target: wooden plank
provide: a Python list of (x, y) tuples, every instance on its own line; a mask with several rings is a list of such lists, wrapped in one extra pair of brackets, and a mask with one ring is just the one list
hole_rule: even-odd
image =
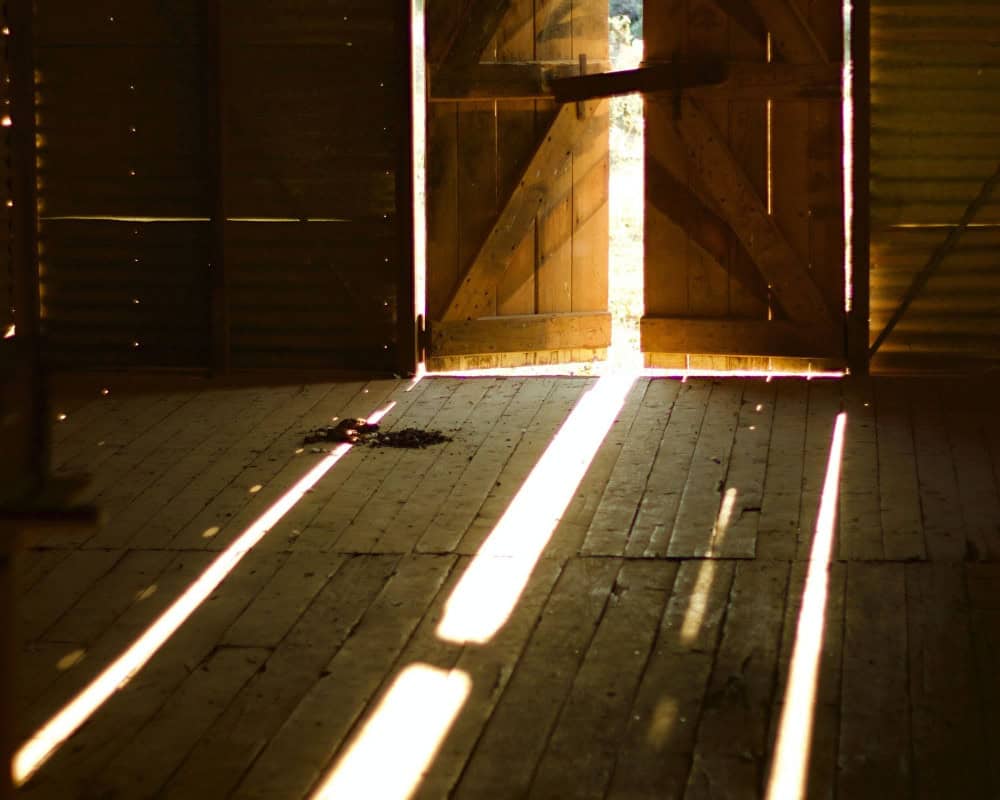
[(989, 761), (982, 732), (982, 710), (976, 690), (977, 680), (969, 611), (962, 564), (908, 564), (905, 568), (907, 611), (907, 639), (909, 655), (911, 719), (915, 796), (929, 798), (950, 794), (972, 797), (989, 793)]
[(586, 555), (624, 555), (630, 542), (631, 528), (646, 488), (650, 470), (654, 462), (673, 403), (680, 387), (675, 383), (664, 381), (651, 381), (645, 387), (638, 410), (628, 429), (628, 434), (619, 450), (613, 470), (609, 476), (586, 534), (581, 552)]
[(681, 561), (670, 598), (661, 621), (656, 641), (638, 689), (619, 753), (608, 797), (624, 800), (636, 797), (679, 797), (683, 795), (695, 742), (697, 727), (723, 627), (734, 570), (732, 561)]
[(723, 144), (724, 138), (694, 99), (684, 98), (681, 118), (676, 125), (686, 146), (691, 166), (704, 181), (721, 206), (724, 218), (750, 254), (781, 304), (792, 320), (832, 328), (834, 317), (814, 280), (797, 256), (795, 251), (767, 213), (767, 209), (732, 152)]
[(775, 50), (788, 61), (795, 63), (828, 63), (830, 59), (822, 44), (794, 0), (750, 0), (749, 6), (757, 13), (769, 32)]
[(211, 211), (211, 239), (208, 281), (210, 286), (211, 328), (211, 350), (215, 371), (223, 373), (229, 370), (231, 350), (228, 286), (229, 282), (226, 253), (227, 185), (226, 177), (229, 173), (225, 132), (228, 127), (226, 112), (228, 107), (223, 54), (226, 50), (220, 0), (210, 0), (204, 7), (204, 25), (206, 46), (204, 50), (204, 121), (207, 158), (206, 205)]
[(892, 560), (923, 559), (927, 557), (920, 511), (921, 503), (913, 435), (910, 418), (909, 401), (905, 385), (897, 381), (880, 380), (875, 383), (875, 404), (879, 469), (879, 494), (882, 517), (883, 545), (886, 558)]
[[(281, 641), (266, 663), (266, 669), (255, 675), (198, 743), (163, 789), (164, 797), (181, 798), (209, 794), (222, 797), (232, 791), (257, 756), (321, 675), (324, 667), (344, 643), (391, 575), (398, 559), (390, 556), (356, 556), (349, 559), (322, 588), (313, 602)], [(323, 631), (322, 637), (314, 634), (320, 627)]]
[(667, 555), (685, 485), (699, 439), (713, 387), (708, 381), (686, 381), (680, 386), (648, 479), (646, 491), (642, 498), (632, 529), (632, 541), (646, 543), (645, 556), (663, 556)]
[[(478, 552), (487, 538), (508, 508), (521, 487), (551, 443), (553, 438), (582, 396), (593, 385), (589, 379), (564, 378), (559, 381), (543, 407), (532, 420), (530, 425), (524, 432), (482, 503), (474, 512), (471, 524), (459, 531), (452, 530), (450, 535), (461, 534), (461, 540), (457, 546), (457, 551), (466, 554), (474, 554)], [(469, 512), (463, 511), (461, 517)]]
[(132, 551), (124, 554), (108, 572), (98, 577), (88, 589), (59, 620), (44, 633), (43, 638), (51, 642), (78, 643), (85, 649), (100, 638), (129, 607), (151, 586), (155, 585), (159, 577), (173, 559), (172, 554), (165, 551)]
[(713, 668), (699, 722), (692, 766), (685, 797), (745, 796), (746, 788), (760, 785), (767, 743), (768, 723), (773, 696), (789, 567), (786, 563), (740, 563), (736, 569), (722, 638)]
[(723, 491), (728, 470), (744, 387), (742, 381), (720, 382), (714, 383), (679, 504), (676, 521), (667, 552), (670, 557), (705, 557), (711, 554), (725, 521), (721, 517), (724, 498)]
[[(830, 460), (836, 417), (844, 408), (843, 394), (848, 392), (839, 381), (811, 381), (808, 385), (808, 404), (801, 484), (801, 502), (800, 506), (796, 558), (802, 560), (809, 558), (818, 513)], [(838, 540), (839, 527), (842, 521), (839, 511), (834, 523), (834, 538)], [(879, 517), (869, 512), (877, 526), (880, 521)], [(860, 491), (864, 493), (865, 487), (863, 482), (857, 482)], [(870, 536), (869, 540), (880, 544), (879, 537)], [(862, 459), (858, 469), (866, 469), (866, 464)], [(848, 428), (852, 425), (852, 418), (848, 417)], [(864, 542), (864, 529), (861, 533)]]
[(913, 434), (920, 499), (921, 518), (928, 557), (935, 561), (941, 560), (960, 561), (966, 557), (966, 534), (960, 514), (955, 513), (960, 506), (957, 481), (939, 396), (934, 392), (910, 391), (909, 395), (913, 424)]
[(611, 319), (609, 313), (580, 312), (576, 313), (555, 313), (481, 318), (459, 321), (436, 322), (431, 324), (432, 352), (436, 356), (541, 350), (608, 347), (611, 339)]
[(961, 399), (951, 398), (943, 403), (953, 464), (958, 491), (959, 507), (966, 539), (966, 560), (994, 560), (1000, 557), (1000, 496), (993, 474), (985, 430), (993, 427), (993, 420), (983, 421), (972, 414)]
[(249, 553), (212, 601), (198, 609), (192, 619), (173, 636), (141, 672), (109, 699), (99, 714), (77, 732), (73, 748), (63, 748), (54, 755), (48, 765), (26, 788), (25, 796), (46, 797), (66, 797), (81, 793), (90, 776), (109, 763), (151, 719), (155, 717), (189, 676), (192, 669), (201, 665), (213, 652), (221, 634), (241, 612), (282, 562), (281, 555)]
[[(966, 584), (971, 612), (972, 643), (976, 661), (978, 684), (977, 696), (981, 705), (985, 747), (991, 750), (999, 740), (995, 722), (1000, 705), (1000, 691), (992, 678), (996, 673), (1000, 648), (1000, 610), (995, 589), (1000, 573), (996, 565), (971, 564), (966, 567)], [(995, 793), (1000, 786), (1000, 768), (991, 760), (987, 762), (991, 780), (991, 790)]]
[(416, 547), (419, 552), (452, 552), (476, 517), (485, 501), (493, 490), (505, 466), (529, 430), (534, 431), (539, 412), (550, 407), (556, 379), (534, 378), (525, 380), (508, 409), (500, 418), (492, 434), (472, 457), (463, 473), (447, 494), (447, 498), (423, 532)]
[(731, 457), (722, 494), (726, 518), (720, 520), (712, 546), (712, 555), (724, 558), (753, 558), (756, 554), (756, 546), (764, 495), (764, 486), (775, 404), (775, 387), (772, 383), (756, 380), (746, 382), (744, 390)]
[(777, 320), (657, 316), (645, 316), (640, 323), (643, 352), (650, 352), (799, 356), (838, 355), (838, 348), (829, 338), (826, 329)]
[(448, 506), (450, 496), (462, 497), (460, 487), (473, 463), (482, 450), (488, 447), (491, 439), (503, 430), (503, 418), (510, 413), (512, 403), (520, 396), (521, 382), (507, 379), (492, 384), (486, 394), (440, 454), (401, 507), (396, 521), (375, 544), (378, 552), (409, 552), (417, 547), (439, 513)]
[(513, 674), (472, 754), (453, 795), (458, 798), (512, 797), (527, 794), (535, 768), (544, 751), (549, 734), (554, 727), (566, 697), (570, 695), (573, 679), (599, 623), (621, 565), (619, 561), (608, 559), (574, 559), (568, 563)]
[(805, 381), (794, 379), (778, 380), (767, 458), (764, 489), (757, 539), (756, 555), (760, 559), (794, 559), (797, 549), (803, 482), (803, 460), (805, 444), (808, 397), (808, 386)]
[[(828, 566), (829, 580), (822, 623), (823, 629), (818, 668), (815, 706), (812, 710), (812, 736), (806, 779), (806, 797), (828, 800), (834, 797), (837, 767), (837, 751), (839, 743), (843, 646), (844, 595), (846, 582), (847, 564), (834, 562)], [(803, 560), (792, 563), (787, 603), (782, 634), (775, 705), (771, 717), (770, 748), (772, 752), (782, 714), (790, 664), (797, 637), (797, 629), (802, 608), (802, 596), (809, 564)], [(801, 713), (811, 713), (804, 708)]]
[[(602, 797), (610, 782), (621, 737), (627, 725), (633, 697), (641, 679), (676, 572), (676, 567), (647, 562), (629, 562), (620, 571), (612, 588), (608, 607), (580, 666), (532, 781), (530, 795), (537, 797), (569, 796), (580, 797)], [(578, 755), (585, 747), (590, 755), (584, 762)]]
[(94, 582), (110, 571), (123, 556), (122, 552), (108, 551), (76, 551), (63, 560), (22, 599), (20, 605), (20, 629), (28, 641), (39, 638), (89, 590)]
[(912, 776), (909, 717), (905, 580), (903, 565), (848, 563), (845, 602), (845, 626), (840, 744), (838, 754), (837, 796), (867, 797), (905, 796), (910, 793)]
[(846, 388), (844, 407), (848, 418), (844, 444), (838, 508), (839, 532), (838, 550), (840, 558), (848, 560), (881, 560), (885, 555), (879, 494), (879, 466), (877, 432), (872, 385), (867, 379), (852, 380)]
[(305, 794), (326, 766), (331, 753), (340, 745), (375, 694), (387, 673), (455, 564), (455, 558), (446, 556), (411, 556), (401, 562), (399, 568), (321, 675), (258, 757), (233, 794), (237, 798), (288, 796), (295, 792)]
[[(444, 450), (444, 446), (411, 451), (400, 451), (398, 460), (387, 463), (383, 459), (381, 484), (366, 504), (353, 519), (337, 542), (338, 549), (348, 552), (410, 552), (417, 541), (411, 534), (392, 536), (394, 529), (404, 529), (403, 507), (419, 488), (422, 478), (433, 466)], [(465, 424), (475, 412), (479, 402), (492, 386), (493, 380), (488, 378), (480, 380), (466, 380), (461, 382), (436, 414), (428, 421), (427, 429), (439, 430), (452, 437), (459, 435)]]
[(427, 107), (427, 305), (429, 317), (436, 320), (440, 317), (457, 282), (459, 274), (458, 219), (459, 166), (458, 161), (458, 112), (456, 104), (432, 104)]
[(464, 273), (443, 317), (444, 320), (472, 319), (490, 314), (492, 285), (505, 269), (509, 255), (517, 249), (539, 212), (548, 212), (564, 198), (567, 184), (572, 180), (572, 162), (569, 156), (576, 141), (585, 140), (587, 131), (598, 123), (592, 114), (581, 124), (572, 108), (564, 107), (556, 116), (541, 145), (530, 160), (513, 192), (502, 205), (502, 210), (485, 239), (479, 239), (475, 247), (461, 263), (469, 265)]
[(223, 712), (228, 704), (263, 666), (271, 652), (266, 648), (226, 647), (217, 650), (184, 681), (170, 698), (165, 709), (148, 723), (90, 783), (98, 791), (136, 796), (150, 796), (167, 780), (201, 736)]
[(441, 60), (447, 64), (460, 66), (478, 64), (494, 37), (498, 27), (510, 8), (512, 0), (469, 0), (452, 39), (452, 44)]

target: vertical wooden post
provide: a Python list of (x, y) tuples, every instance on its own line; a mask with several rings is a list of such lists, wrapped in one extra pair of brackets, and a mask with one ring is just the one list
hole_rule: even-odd
[[(21, 458), (25, 488), (38, 488), (49, 470), (49, 420), (47, 396), (42, 367), (35, 110), (35, 71), (32, 0), (7, 0), (7, 24), (10, 29), (8, 49), (10, 77), (10, 198), (14, 204), (11, 210), (11, 254), (14, 283), (16, 374), (13, 378), (17, 407), (23, 418), (23, 428), (27, 433), (22, 447), (13, 447), (8, 457)], [(0, 761), (3, 765), (0, 781), (0, 800), (14, 797), (10, 769), (14, 745), (15, 621), (14, 573), (17, 529), (0, 524)]]
[(398, 38), (398, 52), (404, 55), (404, 84), (397, 116), (399, 123), (407, 127), (405, 131), (400, 131), (396, 173), (396, 212), (394, 221), (398, 235), (398, 295), (396, 304), (397, 314), (397, 369), (400, 375), (415, 375), (419, 359), (415, 298), (415, 212), (416, 204), (414, 170), (414, 132), (412, 124), (415, 100), (413, 89), (412, 61), (414, 49), (413, 30), (414, 17), (413, 0), (397, 0)]
[(34, 447), (29, 456), (32, 482), (40, 483), (49, 470), (49, 420), (42, 366), (37, 187), (33, 15), (32, 0), (8, 0), (8, 25), (11, 31), (9, 47), (10, 73), (10, 127), (11, 217), (11, 255), (14, 281), (17, 369), (23, 373), (19, 382), (30, 394), (31, 419), (25, 421), (31, 429)]
[(848, 360), (852, 374), (865, 375), (869, 372), (869, 323), (870, 303), (869, 299), (870, 257), (870, 155), (871, 133), (870, 72), (870, 0), (852, 0), (851, 23), (851, 57), (853, 69), (853, 178), (852, 182), (853, 204), (853, 219), (851, 223), (852, 248), (852, 308), (848, 321)]
[(225, 373), (230, 369), (231, 351), (228, 288), (228, 273), (226, 259), (225, 133), (223, 45), (222, 0), (205, 0), (204, 32), (205, 132), (207, 175), (208, 210), (210, 221), (209, 266), (211, 365), (217, 373)]

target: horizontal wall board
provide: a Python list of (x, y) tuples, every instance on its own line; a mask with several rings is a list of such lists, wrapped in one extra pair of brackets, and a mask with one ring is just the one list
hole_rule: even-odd
[(844, 355), (844, 342), (831, 340), (828, 332), (819, 329), (811, 330), (801, 325), (778, 320), (770, 320), (719, 318), (644, 317), (640, 323), (642, 350), (646, 353), (693, 353), (710, 355), (797, 356), (837, 357)]
[(609, 347), (611, 340), (611, 314), (606, 312), (594, 313), (581, 312), (575, 313), (523, 315), (443, 322), (434, 321), (431, 325), (432, 351), (435, 357), (541, 350), (592, 349)]

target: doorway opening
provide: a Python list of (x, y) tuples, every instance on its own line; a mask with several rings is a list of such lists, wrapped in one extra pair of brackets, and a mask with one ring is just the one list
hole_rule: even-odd
[[(640, 93), (611, 98), (610, 102), (609, 239), (609, 309), (612, 315), (612, 343), (608, 355), (608, 364), (615, 368), (640, 369), (643, 365), (640, 341), (640, 321), (643, 314), (645, 132), (644, 100)], [(644, 55), (643, 22), (643, 0), (610, 0), (609, 35), (610, 68), (614, 71), (636, 69), (641, 65)]]

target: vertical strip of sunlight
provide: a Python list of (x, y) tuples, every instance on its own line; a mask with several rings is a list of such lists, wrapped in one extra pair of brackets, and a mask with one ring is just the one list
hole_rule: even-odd
[[(12, 773), (16, 785), (22, 785), (119, 689), (125, 686), (216, 589), (240, 562), (301, 499), (353, 446), (345, 443), (340, 445), (314, 467), (243, 532), (171, 606), (120, 656), (21, 746), (13, 758)], [(395, 406), (394, 402), (367, 418), (369, 422), (377, 422)]]
[(427, 255), (426, 206), (426, 152), (427, 84), (425, 50), (425, 0), (411, 0), (412, 26), (412, 58), (411, 65), (412, 87), (412, 115), (414, 210), (415, 315), (426, 315), (426, 259)]
[[(701, 563), (696, 581), (685, 614), (681, 630), (682, 641), (690, 645), (697, 637), (702, 625), (706, 609), (706, 595), (714, 580), (717, 567), (715, 560), (709, 557)], [(731, 521), (738, 490), (730, 487), (726, 492), (711, 536), (710, 547), (716, 551), (722, 544)]]
[(619, 411), (635, 379), (634, 373), (604, 375), (580, 401), (566, 420), (473, 560), (449, 599), (437, 633), (443, 639), (457, 643), (486, 643), (508, 619), (537, 563)]
[(794, 800), (805, 797), (807, 774), (811, 748), (820, 656), (824, 634), (830, 563), (832, 555), (842, 458), (847, 419), (846, 413), (840, 413), (835, 422), (826, 475), (823, 487), (796, 633), (767, 791), (767, 800)]
[(843, 164), (844, 200), (844, 240), (845, 244), (844, 267), (845, 286), (844, 291), (845, 311), (851, 312), (853, 304), (853, 256), (854, 246), (852, 229), (854, 216), (854, 82), (852, 50), (852, 25), (853, 5), (852, 0), (844, 0), (842, 10), (844, 36), (843, 44), (842, 94)]
[(387, 800), (404, 800), (412, 795), (471, 691), (471, 681), (466, 673), (456, 670), (446, 671), (419, 663), (408, 666), (396, 679), (374, 713), (325, 781), (311, 796), (311, 800), (367, 800), (372, 797)]

